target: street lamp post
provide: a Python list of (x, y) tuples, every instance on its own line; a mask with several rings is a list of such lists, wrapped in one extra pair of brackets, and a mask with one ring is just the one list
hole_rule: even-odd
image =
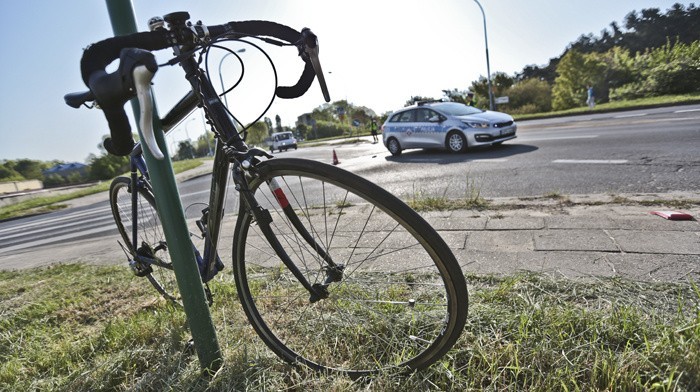
[[(187, 139), (191, 146), (193, 146), (192, 142), (189, 136), (188, 127), (188, 125), (194, 121), (195, 119), (193, 116), (189, 121), (185, 123), (185, 131)], [(194, 158), (193, 152), (191, 149), (190, 151), (190, 155), (193, 160)]]
[[(230, 55), (235, 54), (234, 52), (227, 52), (221, 59), (218, 67), (222, 92), (222, 94), (225, 90), (221, 68), (225, 58)], [(241, 49), (236, 50), (236, 53), (241, 53), (245, 52), (245, 48), (241, 48)], [(224, 101), (227, 108), (228, 106), (227, 97), (228, 96), (224, 95)]]
[(206, 115), (203, 107), (201, 110), (201, 116), (204, 132), (205, 137), (207, 142), (208, 150), (208, 156), (212, 156), (214, 154), (213, 153), (209, 137), (208, 136), (208, 132), (206, 123), (205, 118)]
[(481, 11), (483, 18), (484, 29), (485, 45), (486, 56), (487, 68), (487, 77), (489, 100), (489, 106), (490, 110), (494, 111), (494, 99), (492, 90), (491, 77), (489, 58), (488, 41), (487, 37), (486, 20), (484, 11), (481, 5), (478, 0), (474, 0), (479, 7)]

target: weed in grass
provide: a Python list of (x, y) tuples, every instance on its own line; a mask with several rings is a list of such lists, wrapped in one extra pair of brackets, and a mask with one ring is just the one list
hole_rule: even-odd
[(652, 207), (661, 207), (679, 209), (685, 209), (700, 205), (700, 200), (678, 198), (669, 200), (667, 199), (635, 200), (634, 200), (621, 196), (615, 196), (612, 201), (617, 204), (635, 204)]
[(478, 183), (477, 179), (467, 174), (465, 184), (465, 193), (463, 198), (449, 198), (447, 194), (453, 186), (447, 184), (441, 194), (436, 195), (433, 193), (429, 193), (421, 189), (416, 189), (415, 182), (413, 185), (413, 192), (411, 198), (406, 202), (410, 207), (417, 211), (438, 211), (462, 209), (482, 209), (487, 208), (488, 203), (485, 199), (481, 197), (481, 187)]

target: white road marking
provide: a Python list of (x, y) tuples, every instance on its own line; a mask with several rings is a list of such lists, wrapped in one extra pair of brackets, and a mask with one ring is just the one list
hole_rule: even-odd
[(47, 225), (58, 224), (62, 224), (61, 222), (79, 217), (82, 217), (90, 215), (111, 216), (110, 207), (103, 207), (100, 208), (71, 213), (58, 217), (43, 219), (34, 222), (6, 228), (4, 229), (0, 229), (0, 234), (31, 228), (37, 226), (46, 227)]
[(69, 234), (50, 237), (29, 242), (8, 247), (0, 249), (0, 254), (23, 249), (45, 245), (73, 238), (79, 235), (86, 235), (102, 233), (111, 231), (117, 229), (112, 226), (108, 226), (95, 228), (90, 230), (86, 230), (79, 233), (73, 233)]
[(623, 118), (640, 117), (645, 116), (648, 114), (646, 113), (640, 113), (642, 114), (637, 114), (623, 115), (613, 116), (613, 118)]
[(698, 120), (698, 118), (696, 117), (679, 117), (677, 118), (669, 118), (664, 120), (669, 121), (685, 121), (694, 120)]
[(596, 138), (600, 135), (580, 135), (576, 136), (564, 136), (542, 137), (529, 137), (527, 136), (519, 137), (519, 140), (523, 141), (539, 141), (554, 140), (577, 139), (587, 139)]
[[(4, 235), (2, 240), (7, 240), (19, 237), (26, 237), (24, 236), (34, 235), (58, 229), (65, 230), (72, 227), (85, 225), (89, 223), (98, 222), (104, 222), (103, 226), (114, 226), (115, 230), (117, 228), (111, 215), (100, 216), (88, 219), (83, 219), (70, 223), (64, 223), (59, 226), (43, 226), (39, 228), (32, 229), (25, 231), (20, 231), (15, 234)], [(80, 234), (83, 232), (79, 232), (76, 234)]]
[(700, 111), (700, 109), (686, 109), (682, 110), (677, 110), (672, 113), (680, 113), (693, 112)]

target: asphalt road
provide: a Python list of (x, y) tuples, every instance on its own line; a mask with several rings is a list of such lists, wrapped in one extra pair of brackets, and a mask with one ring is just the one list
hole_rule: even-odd
[(496, 148), (483, 148), (456, 155), (441, 151), (408, 150), (398, 157), (392, 157), (381, 147), (374, 158), (368, 156), (343, 162), (343, 151), (338, 148), (337, 153), (347, 169), (369, 178), (396, 194), (410, 195), (414, 192), (438, 193), (458, 197), (476, 191), (485, 197), (508, 197), (539, 196), (552, 193), (567, 194), (611, 193), (664, 193), (674, 191), (697, 190), (700, 186), (700, 106), (678, 107), (520, 122), (518, 138)]
[[(486, 198), (537, 196), (549, 194), (592, 194), (665, 193), (675, 191), (697, 191), (700, 187), (700, 105), (695, 105), (605, 114), (586, 115), (554, 119), (519, 122), (518, 138), (499, 147), (471, 150), (464, 154), (453, 154), (443, 151), (407, 150), (399, 157), (392, 157), (381, 144), (362, 143), (325, 145), (278, 153), (278, 157), (300, 157), (331, 163), (334, 150), (340, 162), (339, 166), (370, 179), (400, 197), (409, 197), (419, 194), (443, 194), (453, 197), (471, 196), (477, 192)], [(38, 216), (0, 223), (0, 258), (18, 257), (36, 247), (87, 239), (96, 240), (117, 235), (105, 197), (96, 197), (94, 204)], [(205, 176), (180, 183), (183, 204), (189, 217), (196, 217), (206, 202), (210, 179)], [(232, 190), (227, 209), (236, 208), (235, 195)]]

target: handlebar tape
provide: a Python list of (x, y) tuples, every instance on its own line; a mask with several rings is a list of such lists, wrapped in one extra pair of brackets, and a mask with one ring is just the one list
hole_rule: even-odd
[(138, 48), (150, 51), (160, 50), (168, 47), (173, 44), (168, 42), (168, 32), (164, 30), (158, 30), (151, 32), (144, 32), (109, 38), (91, 45), (84, 52), (81, 61), (81, 74), (84, 82), (88, 87), (91, 75), (95, 72), (100, 71), (104, 71), (109, 64), (120, 56), (122, 49), (127, 48)]
[[(97, 102), (102, 109), (109, 126), (111, 137), (105, 140), (104, 147), (109, 153), (119, 156), (125, 156), (130, 154), (135, 144), (131, 132), (131, 127), (123, 105), (135, 95), (132, 72), (135, 66), (141, 64), (146, 65), (150, 71), (155, 72), (158, 67), (154, 57), (149, 51), (163, 49), (169, 46), (166, 30), (133, 34), (105, 39), (90, 46), (85, 50), (81, 59), (81, 73), (83, 80), (93, 93)], [(119, 67), (115, 72), (109, 74), (104, 69), (116, 58), (120, 58)]]
[[(123, 106), (131, 98), (135, 96), (131, 72), (136, 65), (143, 64), (154, 73), (158, 65), (150, 52), (185, 43), (183, 37), (192, 37), (184, 34), (175, 39), (177, 32), (160, 29), (154, 31), (137, 33), (105, 39), (90, 46), (84, 51), (81, 61), (81, 75), (84, 82), (94, 94), (97, 102), (102, 109), (109, 124), (111, 139), (107, 139), (104, 144), (107, 151), (115, 155), (124, 156), (130, 154), (134, 145), (128, 118)], [(264, 36), (273, 37), (299, 46), (300, 55), (305, 62), (305, 68), (300, 78), (294, 86), (277, 86), (276, 95), (280, 98), (290, 99), (300, 97), (308, 90), (314, 79), (315, 73), (308, 57), (304, 55), (301, 45), (302, 34), (290, 27), (270, 21), (253, 20), (253, 21), (230, 22), (226, 24), (208, 27), (211, 37), (232, 36), (237, 38), (247, 36)], [(104, 69), (116, 58), (120, 59), (119, 69), (109, 75)]]
[[(302, 38), (302, 33), (288, 26), (268, 21), (254, 20), (252, 21), (230, 22), (225, 25), (227, 29), (227, 33), (234, 33), (256, 36), (267, 36), (277, 38), (286, 42), (297, 45), (304, 44), (300, 41)], [(297, 98), (305, 94), (308, 90), (313, 82), (315, 76), (315, 72), (307, 56), (302, 55), (303, 51), (300, 47), (300, 55), (305, 62), (305, 67), (300, 78), (294, 86), (278, 86), (275, 93), (278, 98), (289, 99)], [(210, 28), (211, 33), (216, 33), (215, 28)]]

